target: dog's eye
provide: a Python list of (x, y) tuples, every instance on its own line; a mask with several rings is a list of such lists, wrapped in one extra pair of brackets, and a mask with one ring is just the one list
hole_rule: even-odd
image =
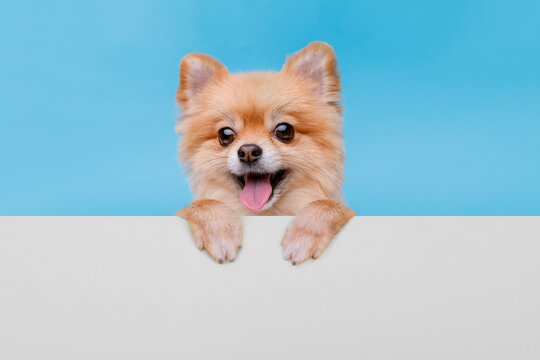
[(292, 140), (294, 137), (294, 130), (293, 126), (287, 123), (279, 123), (275, 128), (274, 133), (276, 137), (280, 140), (284, 142), (288, 142)]
[(219, 129), (218, 133), (219, 141), (222, 146), (227, 146), (233, 142), (235, 138), (235, 134), (233, 130), (232, 129), (228, 127), (224, 127), (224, 128)]

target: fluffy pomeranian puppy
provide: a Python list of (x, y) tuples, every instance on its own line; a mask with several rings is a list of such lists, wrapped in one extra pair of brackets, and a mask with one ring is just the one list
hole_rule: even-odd
[(312, 42), (308, 46), (289, 57), (280, 72), (256, 72), (231, 74), (223, 64), (209, 55), (192, 53), (185, 56), (180, 63), (180, 82), (176, 98), (182, 110), (182, 115), (175, 128), (180, 136), (180, 159), (186, 166), (195, 201), (175, 214), (188, 220), (199, 249), (205, 249), (219, 263), (235, 260), (241, 241), (241, 224), (239, 215), (295, 215), (282, 240), (285, 259), (297, 264), (309, 258), (317, 259), (331, 239), (356, 213), (343, 205), (342, 191), (344, 156), (340, 99), (340, 84), (335, 53), (330, 45), (323, 42)]

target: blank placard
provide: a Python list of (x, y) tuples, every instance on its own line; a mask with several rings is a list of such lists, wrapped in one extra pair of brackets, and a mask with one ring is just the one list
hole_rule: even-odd
[(356, 217), (334, 239), (319, 260), (293, 266), (282, 258), (281, 237), (292, 217), (243, 217), (243, 245), (235, 262), (221, 265), (197, 249), (185, 220), (173, 217), (0, 217), (0, 359), (311, 359), (540, 359), (540, 218), (528, 217)]

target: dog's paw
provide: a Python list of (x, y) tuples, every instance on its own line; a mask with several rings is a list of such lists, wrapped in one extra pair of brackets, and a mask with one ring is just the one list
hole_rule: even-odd
[[(202, 243), (197, 244), (201, 250), (206, 250), (216, 262), (221, 264), (227, 261), (233, 261), (236, 259), (237, 253), (241, 245), (241, 241), (240, 236), (235, 236), (234, 234), (221, 236), (214, 233), (203, 235)], [(240, 225), (236, 231), (234, 232), (240, 232)]]
[(238, 216), (231, 216), (227, 219), (212, 220), (213, 222), (206, 221), (202, 223), (193, 221), (190, 222), (195, 240), (199, 249), (207, 251), (215, 261), (221, 264), (227, 261), (234, 261), (237, 255), (238, 250), (241, 245), (241, 224)]
[(291, 261), (293, 265), (299, 264), (310, 258), (317, 259), (330, 241), (331, 237), (328, 233), (318, 233), (298, 224), (294, 220), (290, 227), (286, 231), (282, 243), (284, 250), (284, 259)]
[(190, 225), (196, 243), (199, 249), (207, 251), (215, 261), (221, 264), (227, 261), (234, 261), (241, 244), (241, 224), (240, 217), (234, 212), (221, 203), (213, 200), (201, 200), (193, 203), (188, 207), (179, 211), (176, 215), (186, 218)]
[(291, 261), (293, 265), (299, 264), (310, 258), (317, 259), (337, 232), (355, 215), (354, 211), (347, 208), (338, 202), (329, 200), (319, 200), (309, 204), (299, 211), (291, 224), (286, 231), (282, 243), (284, 250), (284, 258)]

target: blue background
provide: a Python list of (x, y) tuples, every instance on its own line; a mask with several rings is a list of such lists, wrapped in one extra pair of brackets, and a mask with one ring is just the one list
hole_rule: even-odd
[(0, 60), (0, 215), (169, 215), (192, 200), (177, 160), (177, 136), (172, 129), (179, 112), (174, 102), (180, 58), (190, 52), (207, 52), (219, 58), (232, 71), (279, 70), (286, 56), (316, 39), (330, 43), (336, 51), (343, 79), (347, 156), (345, 194), (350, 206), (360, 215), (540, 215), (540, 2), (531, 0), (441, 1), (195, 1), (1, 1), (0, 10), (1, 55)]

